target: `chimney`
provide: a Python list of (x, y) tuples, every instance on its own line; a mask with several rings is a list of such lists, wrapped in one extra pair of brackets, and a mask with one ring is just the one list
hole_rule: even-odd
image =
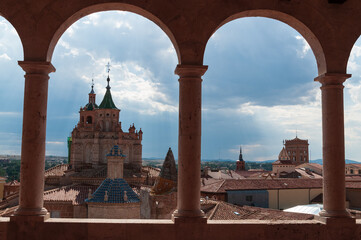
[(119, 178), (123, 178), (123, 170), (124, 158), (126, 156), (122, 154), (122, 150), (120, 149), (118, 145), (114, 145), (109, 154), (107, 154), (107, 178), (114, 179)]

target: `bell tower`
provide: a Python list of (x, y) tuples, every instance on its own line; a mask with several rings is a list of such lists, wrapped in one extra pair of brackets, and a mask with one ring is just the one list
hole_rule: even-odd
[(240, 149), (239, 160), (237, 160), (236, 172), (237, 171), (244, 171), (245, 169), (245, 161), (243, 160), (242, 149), (240, 145)]

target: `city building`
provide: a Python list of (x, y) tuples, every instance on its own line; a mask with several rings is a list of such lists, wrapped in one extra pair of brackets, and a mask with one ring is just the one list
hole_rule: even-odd
[(275, 209), (283, 209), (292, 207), (296, 205), (308, 204), (311, 203), (312, 199), (322, 193), (322, 179), (299, 179), (277, 178), (275, 179), (243, 179), (237, 180), (227, 179), (211, 183), (201, 187), (201, 193), (203, 197), (215, 198), (232, 204), (252, 206)]
[(108, 71), (106, 92), (100, 105), (96, 105), (96, 95), (92, 84), (88, 102), (85, 106), (80, 109), (79, 120), (77, 126), (73, 129), (71, 139), (68, 143), (70, 151), (70, 167), (79, 172), (83, 169), (94, 168), (106, 165), (106, 155), (114, 145), (119, 145), (124, 152), (125, 156), (124, 167), (137, 172), (141, 172), (142, 162), (142, 137), (143, 133), (141, 129), (137, 131), (134, 124), (129, 127), (128, 132), (124, 132), (119, 118), (120, 109), (116, 107), (113, 101), (110, 89), (110, 85), (109, 68)]
[(346, 164), (345, 169), (346, 175), (356, 175), (361, 174), (361, 164), (354, 163), (352, 164)]
[(6, 178), (4, 177), (0, 177), (0, 199), (1, 201), (4, 197), (4, 186), (6, 182)]
[(107, 177), (101, 184), (85, 201), (88, 206), (88, 218), (118, 219), (140, 219), (140, 201), (139, 197), (123, 178), (123, 168), (125, 156), (119, 146), (115, 145), (111, 149), (109, 154), (106, 155), (108, 168)]
[(308, 140), (304, 140), (300, 139), (297, 136), (293, 139), (284, 141), (284, 147), (289, 157), (293, 164), (298, 165), (304, 163), (308, 163), (309, 161), (309, 154), (308, 147), (309, 145)]
[(275, 175), (276, 177), (280, 177), (285, 176), (291, 173), (295, 172), (295, 165), (291, 160), (285, 148), (283, 147), (280, 153), (279, 152), (278, 160), (272, 163), (272, 171)]
[(43, 199), (44, 199), (44, 206), (48, 211), (51, 218), (88, 218), (88, 209), (86, 204), (85, 199), (89, 197), (89, 193), (93, 192), (98, 188), (95, 186), (89, 186), (78, 184), (73, 184), (75, 185), (65, 186), (45, 191)]

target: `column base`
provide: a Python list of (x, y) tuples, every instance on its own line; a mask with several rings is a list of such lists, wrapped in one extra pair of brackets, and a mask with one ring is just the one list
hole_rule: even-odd
[(45, 214), (47, 215), (16, 215), (10, 216), (10, 222), (43, 222), (50, 218), (50, 213)]
[(207, 223), (207, 219), (205, 216), (203, 211), (201, 210), (197, 211), (187, 210), (175, 210), (173, 214), (172, 215), (172, 221), (176, 223)]
[(320, 217), (333, 218), (351, 218), (351, 217), (350, 213), (346, 210), (322, 210), (319, 214)]
[(19, 207), (19, 208), (15, 210), (14, 215), (15, 216), (33, 216), (46, 217), (44, 216), (49, 215), (47, 209), (43, 208), (23, 208)]
[(356, 219), (351, 217), (327, 217), (315, 216), (315, 220), (316, 220), (327, 225), (330, 225), (340, 227), (347, 226), (349, 227), (356, 224)]

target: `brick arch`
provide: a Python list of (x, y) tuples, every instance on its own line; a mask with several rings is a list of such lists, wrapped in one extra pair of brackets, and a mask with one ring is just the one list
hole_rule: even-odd
[(46, 61), (51, 61), (52, 55), (56, 45), (58, 41), (64, 32), (74, 23), (83, 17), (93, 13), (116, 10), (125, 11), (134, 13), (144, 17), (149, 20), (150, 20), (162, 29), (165, 34), (169, 37), (177, 54), (178, 60), (180, 63), (180, 59), (179, 48), (177, 42), (172, 32), (165, 23), (164, 23), (154, 14), (148, 11), (141, 7), (135, 5), (123, 3), (104, 3), (100, 4), (95, 4), (88, 6), (82, 8), (73, 12), (71, 16), (68, 17), (58, 26), (51, 39), (46, 53)]
[(303, 36), (310, 46), (316, 59), (317, 63), (318, 73), (321, 74), (327, 72), (326, 58), (321, 44), (315, 34), (303, 23), (299, 20), (292, 16), (288, 14), (273, 10), (247, 10), (249, 11), (244, 11), (230, 16), (224, 20), (214, 29), (212, 33), (209, 37), (207, 41), (208, 42), (213, 33), (214, 33), (220, 28), (227, 23), (232, 21), (236, 19), (247, 17), (262, 17), (269, 18), (280, 21), (288, 25), (294, 29), (298, 32)]

